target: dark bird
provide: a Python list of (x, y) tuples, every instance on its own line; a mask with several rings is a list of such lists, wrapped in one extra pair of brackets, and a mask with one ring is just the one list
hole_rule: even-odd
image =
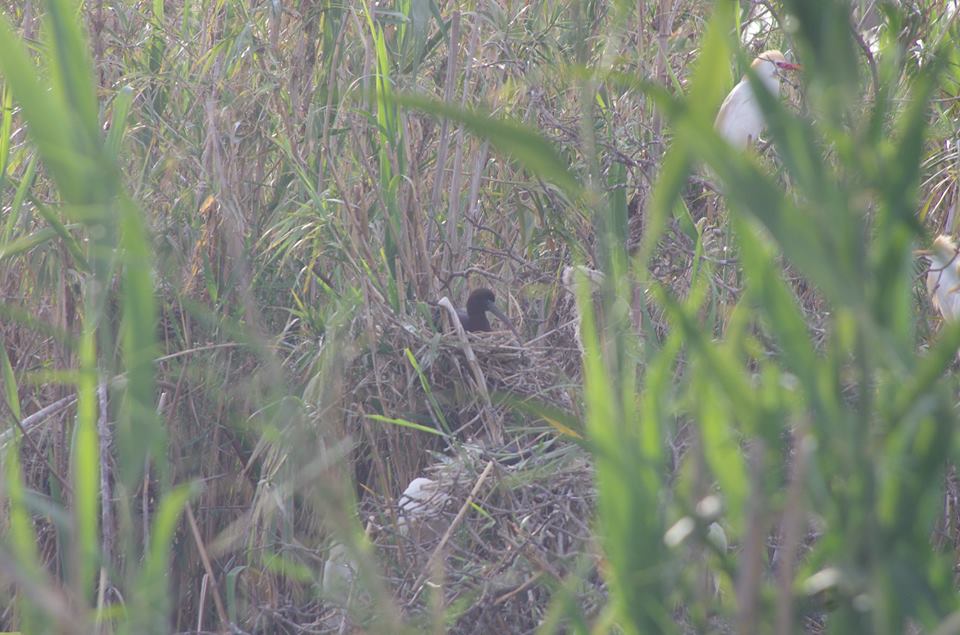
[(495, 304), (495, 294), (488, 288), (478, 288), (471, 292), (466, 303), (466, 310), (457, 308), (457, 314), (463, 327), (467, 331), (492, 331), (491, 326), (486, 314), (487, 310), (497, 317), (520, 339), (519, 335), (508, 318)]

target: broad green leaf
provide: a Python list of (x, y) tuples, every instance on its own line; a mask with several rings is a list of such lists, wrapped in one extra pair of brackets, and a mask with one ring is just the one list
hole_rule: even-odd
[(33, 186), (36, 175), (37, 157), (35, 153), (31, 158), (17, 188), (13, 198), (8, 217), (3, 230), (3, 234), (0, 238), (0, 243), (5, 243), (12, 237), (16, 226), (21, 217), (23, 207), (23, 203)]
[(132, 586), (127, 620), (121, 623), (120, 632), (132, 635), (142, 633), (159, 633), (168, 631), (168, 610), (170, 605), (167, 588), (168, 580), (169, 559), (175, 533), (185, 506), (191, 498), (199, 492), (199, 485), (195, 483), (188, 483), (176, 487), (163, 496), (158, 505), (151, 530), (151, 546), (135, 582)]
[(491, 395), (495, 403), (508, 405), (511, 409), (527, 415), (542, 419), (558, 432), (563, 435), (579, 441), (584, 439), (583, 428), (583, 423), (567, 411), (547, 403), (531, 399), (523, 399), (508, 393), (495, 393)]
[(19, 421), (22, 417), (20, 404), (18, 387), (15, 374), (10, 362), (5, 343), (0, 348), (0, 363), (4, 385), (4, 391), (6, 404), (15, 419)]
[(578, 198), (580, 189), (577, 178), (568, 168), (569, 163), (561, 158), (551, 143), (535, 130), (516, 121), (494, 117), (480, 110), (463, 109), (440, 101), (412, 94), (390, 96), (396, 103), (406, 108), (418, 110), (455, 121), (481, 138), (486, 139), (500, 151), (513, 157), (534, 174), (557, 185), (572, 199)]
[[(14, 558), (22, 576), (39, 585), (47, 585), (54, 584), (52, 580), (47, 579), (42, 568), (43, 563), (38, 548), (38, 538), (34, 531), (33, 520), (25, 502), (26, 494), (23, 482), (19, 456), (20, 448), (20, 435), (18, 430), (16, 434), (17, 442), (8, 445), (2, 456), (5, 492), (7, 500), (9, 529), (7, 535)], [(18, 605), (20, 620), (20, 628), (22, 632), (46, 632), (50, 628), (49, 621), (43, 611), (41, 599), (24, 592)]]
[(2, 108), (2, 114), (0, 114), (0, 183), (4, 183), (8, 176), (7, 172), (9, 164), (10, 154), (10, 144), (13, 122), (13, 106), (12, 91), (5, 85), (0, 88), (0, 108)]
[(122, 480), (132, 489), (148, 457), (155, 459), (158, 471), (165, 474), (166, 434), (165, 429), (155, 412), (155, 393), (154, 360), (157, 356), (156, 331), (156, 309), (150, 240), (141, 212), (132, 201), (125, 197), (117, 205), (121, 227), (120, 241), (123, 257), (122, 286), (123, 309), (122, 330), (123, 361), (127, 379), (117, 430), (117, 440), (120, 453), (120, 472)]
[[(28, 252), (36, 247), (44, 244), (62, 235), (54, 227), (46, 227), (26, 236), (22, 236), (12, 241), (0, 246), (0, 261)], [(74, 223), (63, 227), (66, 232), (80, 227)]]
[(113, 112), (110, 129), (105, 143), (108, 153), (116, 160), (120, 152), (123, 136), (126, 129), (127, 118), (133, 101), (133, 89), (129, 84), (118, 91), (113, 103)]
[(100, 408), (98, 396), (98, 375), (95, 335), (89, 324), (85, 328), (80, 340), (80, 365), (77, 390), (78, 395), (76, 437), (73, 449), (71, 479), (73, 487), (74, 521), (75, 538), (72, 546), (77, 567), (74, 572), (76, 588), (81, 590), (89, 580), (93, 580), (99, 563), (99, 537), (100, 479), (99, 436), (97, 428)]
[(447, 436), (444, 432), (431, 427), (403, 419), (397, 418), (391, 418), (374, 414), (367, 414), (365, 418), (375, 421), (412, 429), (423, 432), (440, 436)]

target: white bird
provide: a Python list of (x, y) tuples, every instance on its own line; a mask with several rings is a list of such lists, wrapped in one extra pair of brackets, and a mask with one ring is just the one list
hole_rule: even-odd
[[(715, 129), (732, 145), (739, 148), (745, 148), (757, 139), (765, 127), (765, 121), (748, 77), (745, 75), (727, 96), (722, 104), (714, 124)], [(801, 66), (788, 61), (780, 51), (769, 50), (762, 53), (752, 62), (751, 66), (769, 92), (777, 98), (780, 93), (781, 70), (799, 70)]]
[(581, 265), (564, 267), (561, 277), (561, 281), (567, 291), (576, 297), (582, 280), (586, 280), (589, 285), (590, 292), (594, 292), (600, 289), (605, 277), (603, 272)]
[(324, 563), (321, 590), (326, 599), (340, 606), (347, 606), (354, 587), (357, 572), (359, 567), (350, 554), (346, 547), (339, 543), (333, 543), (329, 549), (328, 558)]
[(440, 513), (443, 509), (448, 498), (447, 494), (441, 491), (439, 483), (431, 479), (418, 477), (411, 481), (398, 499), (399, 515), (398, 522), (401, 533), (407, 535), (411, 528), (418, 528), (425, 520)]
[(950, 235), (938, 235), (934, 241), (932, 250), (929, 254), (931, 265), (927, 275), (927, 286), (934, 307), (938, 309), (946, 321), (953, 321), (960, 318), (960, 258), (958, 258), (958, 248)]
[[(561, 277), (561, 281), (565, 289), (576, 299), (578, 296), (581, 285), (587, 284), (587, 289), (592, 293), (600, 290), (605, 277), (603, 272), (581, 265), (564, 267)], [(582, 356), (586, 354), (583, 343), (581, 331), (582, 321), (578, 305), (575, 300), (573, 307), (575, 317), (573, 323), (576, 341)]]

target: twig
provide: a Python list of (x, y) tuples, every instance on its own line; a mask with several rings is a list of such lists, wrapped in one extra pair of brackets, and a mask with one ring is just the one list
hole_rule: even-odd
[(206, 550), (201, 537), (192, 509), (192, 505), (188, 504), (186, 507), (188, 521), (200, 555), (202, 563), (210, 581), (210, 588), (212, 589), (213, 597), (217, 612), (222, 625), (225, 629), (229, 629), (229, 622), (219, 590), (217, 580), (215, 576)]
[(527, 589), (539, 580), (543, 576), (543, 572), (537, 572), (515, 589), (498, 597), (492, 604), (495, 606), (502, 604)]
[(459, 525), (465, 516), (467, 511), (487, 478), (491, 472), (495, 463), (493, 460), (490, 460), (476, 481), (470, 493), (457, 514), (445, 532), (440, 541), (431, 554), (424, 569), (413, 586), (415, 590), (415, 594), (419, 594), (421, 588), (440, 554), (443, 550), (450, 539), (454, 531)]
[(450, 282), (455, 278), (462, 278), (466, 279), (471, 273), (480, 275), (488, 279), (495, 280), (499, 282), (504, 282), (503, 278), (495, 274), (489, 272), (479, 267), (472, 266), (462, 270), (452, 271), (449, 275), (444, 278), (440, 278), (441, 289), (449, 289)]
[(446, 308), (449, 314), (451, 322), (461, 342), (462, 349), (473, 374), (478, 389), (485, 405), (483, 412), (485, 426), (493, 441), (499, 445), (502, 441), (502, 431), (494, 413), (492, 403), (486, 385), (486, 381), (475, 354), (464, 331), (456, 310), (448, 298), (444, 295), (437, 304)]
[[(46, 456), (29, 434), (49, 417), (70, 406), (76, 402), (76, 395), (63, 398), (45, 407), (33, 414), (21, 420), (15, 422), (23, 438), (40, 457)], [(72, 493), (72, 487), (69, 481), (59, 473), (49, 459), (44, 459), (47, 467), (63, 488), (65, 492)], [(0, 433), (0, 449), (5, 448), (13, 435), (13, 429)]]

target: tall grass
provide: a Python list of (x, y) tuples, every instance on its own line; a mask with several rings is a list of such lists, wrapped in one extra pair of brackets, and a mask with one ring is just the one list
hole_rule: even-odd
[[(843, 4), (806, 2), (787, 5), (797, 22), (796, 52), (806, 65), (804, 90), (816, 119), (792, 115), (771, 98), (762, 99), (779, 164), (788, 176), (786, 188), (750, 157), (729, 150), (711, 128), (729, 48), (719, 17), (708, 30), (687, 99), (676, 99), (655, 86), (649, 90), (671, 122), (675, 137), (661, 179), (652, 214), (671, 215), (684, 167), (703, 160), (719, 178), (742, 261), (745, 288), (718, 340), (700, 319), (701, 299), (694, 290), (685, 304), (664, 289), (655, 293), (681, 338), (689, 379), (673, 404), (637, 416), (630, 408), (635, 389), (641, 404), (671, 395), (662, 382), (603, 365), (598, 341), (588, 344), (585, 391), (594, 438), (604, 441), (596, 455), (600, 492), (600, 531), (606, 541), (614, 593), (621, 592), (620, 621), (637, 633), (663, 629), (674, 604), (697, 606), (692, 589), (677, 586), (670, 567), (640, 559), (664, 551), (652, 547), (671, 515), (703, 509), (705, 475), (725, 504), (722, 518), (730, 537), (741, 546), (736, 568), (727, 571), (736, 604), (728, 608), (739, 632), (790, 632), (813, 606), (830, 598), (826, 627), (833, 632), (905, 632), (908, 622), (933, 630), (954, 607), (951, 558), (930, 548), (930, 532), (937, 519), (946, 467), (952, 454), (955, 419), (949, 368), (960, 339), (952, 327), (923, 355), (917, 352), (911, 291), (914, 283), (910, 247), (922, 237), (916, 196), (931, 98), (935, 93), (946, 52), (936, 51), (911, 73), (905, 90), (885, 89), (864, 109), (861, 103), (854, 42), (847, 28)], [(670, 487), (662, 466), (663, 429), (678, 415), (691, 417), (697, 442), (687, 461), (703, 461), (708, 475), (682, 469), (673, 504), (660, 498)], [(778, 272), (777, 253), (817, 286), (828, 318), (824, 345), (818, 347), (795, 297)], [(887, 77), (900, 75), (896, 46), (880, 51)], [(770, 578), (761, 573), (761, 563), (768, 560), (768, 535), (777, 537)], [(630, 333), (617, 329), (619, 350), (629, 350)], [(813, 517), (820, 536), (812, 542), (804, 539)], [(690, 539), (709, 545), (701, 528)]]
[[(81, 285), (74, 368), (47, 374), (46, 380), (74, 385), (77, 397), (76, 420), (68, 458), (69, 475), (49, 504), (62, 506), (73, 514), (53, 516), (57, 531), (67, 537), (59, 566), (66, 585), (56, 585), (42, 566), (28, 518), (44, 509), (25, 496), (17, 462), (23, 428), (14, 428), (14, 441), (5, 448), (9, 479), (5, 482), (14, 539), (6, 544), (9, 576), (39, 586), (45, 595), (22, 593), (17, 596), (23, 631), (74, 630), (85, 633), (94, 628), (95, 616), (104, 616), (103, 590), (124, 574), (139, 583), (129, 585), (129, 606), (154, 609), (133, 611), (117, 625), (120, 630), (162, 630), (168, 601), (164, 578), (172, 534), (185, 500), (183, 488), (169, 490), (165, 469), (166, 441), (163, 427), (154, 414), (155, 305), (150, 244), (141, 211), (124, 191), (117, 154), (130, 103), (130, 91), (119, 91), (112, 101), (111, 133), (106, 139), (101, 134), (99, 106), (86, 42), (70, 3), (52, 2), (46, 6), (44, 25), (46, 45), (38, 68), (6, 21), (0, 23), (5, 87), (15, 96), (34, 143), (59, 196), (44, 216), (56, 232), (22, 245), (31, 248), (57, 237), (67, 242)], [(121, 531), (117, 545), (110, 539), (115, 528), (101, 525), (99, 520), (112, 518), (106, 484), (111, 483), (122, 494), (137, 489), (146, 462), (155, 462), (161, 475), (160, 506), (154, 520), (154, 547), (140, 565), (143, 548), (129, 531)], [(15, 373), (7, 372), (5, 381), (11, 413), (20, 420)], [(111, 457), (107, 420), (115, 415), (116, 465)], [(107, 410), (106, 386), (116, 378), (124, 383), (111, 389), (115, 407)], [(131, 564), (122, 573), (115, 568), (114, 558), (123, 553)]]
[[(296, 8), (228, 2), (79, 7), (65, 0), (9, 7), (0, 23), (0, 160), (4, 415), (2, 494), (7, 513), (0, 545), (0, 577), (10, 610), (0, 616), (0, 627), (26, 632), (340, 631), (479, 630), (491, 612), (523, 630), (506, 607), (543, 601), (541, 631), (613, 632), (954, 632), (956, 519), (941, 508), (954, 492), (954, 359), (960, 327), (931, 328), (929, 307), (917, 302), (913, 248), (949, 224), (956, 198), (957, 26), (947, 3), (928, 2), (910, 12), (887, 9), (876, 49), (851, 30), (845, 2), (786, 0), (762, 38), (763, 48), (789, 48), (804, 65), (799, 112), (771, 98), (762, 100), (772, 147), (763, 153), (737, 153), (713, 132), (713, 117), (733, 77), (750, 64), (739, 37), (755, 19), (739, 3), (499, 2), (306, 3)], [(456, 421), (464, 412), (515, 443), (565, 434), (563, 454), (593, 466), (597, 552), (587, 543), (549, 550), (525, 517), (496, 516), (497, 495), (482, 492), (488, 467), (450, 525), (446, 540), (481, 537), (519, 555), (431, 553), (420, 572), (404, 541), (387, 538), (398, 525), (396, 495), (442, 451), (462, 461), (478, 428)], [(485, 386), (453, 381), (431, 303), (481, 284), (495, 286), (503, 305), (523, 309), (525, 336), (575, 350), (550, 326), (561, 305), (558, 271), (577, 261), (605, 272), (598, 294), (578, 286), (583, 352), (567, 380), (559, 363), (541, 371), (554, 385), (530, 392), (564, 395), (549, 406), (515, 399), (492, 403)], [(573, 510), (549, 485), (555, 451), (533, 446), (544, 462), (491, 477), (493, 491), (536, 484), (558, 509)], [(347, 602), (330, 596), (324, 561), (340, 549), (357, 573)], [(722, 227), (705, 227), (701, 181), (720, 191)], [(544, 365), (549, 353), (530, 345), (525, 353)]]

